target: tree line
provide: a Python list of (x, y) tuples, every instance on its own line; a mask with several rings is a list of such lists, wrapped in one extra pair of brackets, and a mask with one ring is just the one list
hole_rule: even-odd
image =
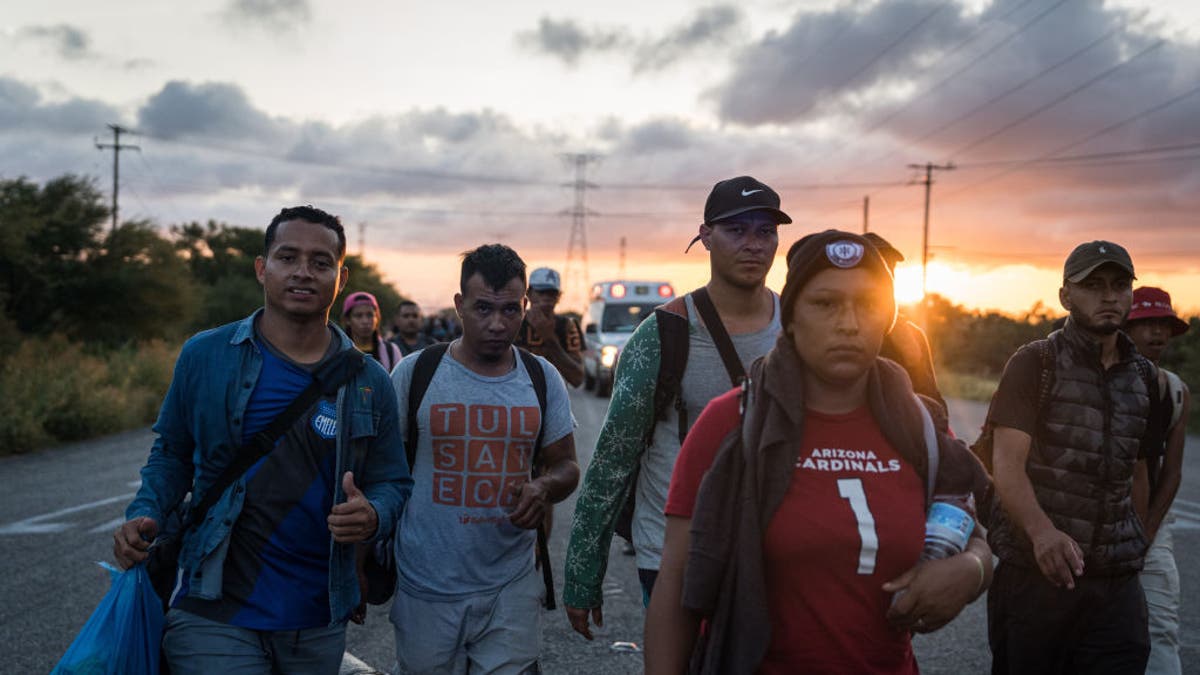
[[(39, 185), (25, 178), (0, 180), (0, 302), (3, 306), (5, 327), (0, 330), (9, 341), (19, 336), (62, 334), (74, 341), (110, 347), (156, 339), (174, 340), (196, 331), (242, 318), (262, 303), (262, 291), (253, 274), (253, 260), (263, 252), (265, 226), (247, 227), (212, 221), (175, 224), (164, 234), (149, 220), (124, 221), (114, 230), (107, 226), (110, 211), (92, 179), (67, 174)], [(402, 296), (384, 280), (378, 269), (357, 255), (348, 255), (346, 263), (351, 270), (350, 283), (343, 293), (364, 290), (375, 294), (383, 308), (395, 308)], [(273, 207), (264, 210), (265, 221), (274, 214)]]

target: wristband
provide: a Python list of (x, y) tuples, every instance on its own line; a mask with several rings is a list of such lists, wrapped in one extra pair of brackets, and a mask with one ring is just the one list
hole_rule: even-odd
[(979, 580), (974, 595), (977, 596), (982, 592), (984, 584), (986, 580), (986, 573), (984, 564), (979, 555), (972, 551), (968, 550), (963, 550), (962, 555), (968, 556), (975, 561), (979, 572)]

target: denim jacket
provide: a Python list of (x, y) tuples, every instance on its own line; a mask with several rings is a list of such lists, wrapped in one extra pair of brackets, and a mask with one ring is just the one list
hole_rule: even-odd
[[(126, 511), (126, 519), (148, 516), (162, 526), (166, 517), (191, 489), (195, 500), (200, 500), (241, 446), (243, 417), (263, 364), (262, 354), (253, 341), (255, 321), (262, 309), (246, 319), (194, 335), (184, 346), (175, 365), (174, 376), (153, 429), (157, 435), (146, 464), (141, 471), (142, 486)], [(333, 504), (346, 501), (340, 478), (346, 470), (354, 470), (354, 480), (376, 511), (379, 523), (372, 539), (390, 536), (413, 486), (397, 425), (397, 404), (389, 376), (374, 359), (367, 359), (365, 368), (338, 391), (336, 402), (338, 417)], [(232, 528), (244, 504), (245, 478), (235, 481), (210, 509), (204, 521), (191, 528), (184, 539), (178, 563), (188, 577), (189, 598), (214, 599), (221, 598), (223, 570)], [(332, 623), (344, 621), (359, 601), (353, 544), (338, 544), (331, 539), (328, 588)], [(351, 340), (335, 328), (342, 349), (354, 349)]]

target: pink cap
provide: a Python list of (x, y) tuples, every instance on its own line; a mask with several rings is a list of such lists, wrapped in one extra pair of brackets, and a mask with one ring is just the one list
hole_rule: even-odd
[(380, 314), (380, 309), (377, 300), (371, 293), (365, 292), (356, 292), (349, 295), (344, 302), (342, 315), (345, 316), (356, 306), (363, 305), (368, 305), (374, 308), (376, 314)]

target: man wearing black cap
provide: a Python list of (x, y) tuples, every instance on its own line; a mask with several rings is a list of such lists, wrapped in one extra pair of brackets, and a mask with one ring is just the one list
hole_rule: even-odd
[(1137, 575), (1148, 543), (1130, 497), (1135, 463), (1148, 447), (1149, 416), (1158, 398), (1157, 371), (1120, 329), (1132, 305), (1134, 266), (1125, 249), (1111, 242), (1095, 241), (1079, 245), (1065, 262), (1060, 301), (1070, 314), (1063, 328), (1047, 338), (1025, 345), (1009, 360), (988, 414), (993, 433), (995, 494), (989, 540), (1001, 563), (988, 597), (989, 639), (993, 654), (993, 673), (1144, 673), (1149, 649), (1146, 601)]
[(674, 464), (686, 431), (711, 399), (729, 390), (756, 359), (772, 347), (781, 329), (778, 296), (764, 285), (778, 247), (778, 225), (791, 222), (774, 190), (749, 175), (717, 182), (706, 202), (703, 221), (690, 245), (700, 241), (710, 256), (710, 281), (704, 286), (661, 307), (639, 325), (623, 350), (616, 373), (611, 404), (577, 503), (565, 568), (564, 603), (573, 628), (590, 640), (589, 618), (601, 624), (602, 585), (613, 530), (629, 493), (637, 496), (629, 527), (646, 602), (660, 566), (665, 526), (664, 506)]

